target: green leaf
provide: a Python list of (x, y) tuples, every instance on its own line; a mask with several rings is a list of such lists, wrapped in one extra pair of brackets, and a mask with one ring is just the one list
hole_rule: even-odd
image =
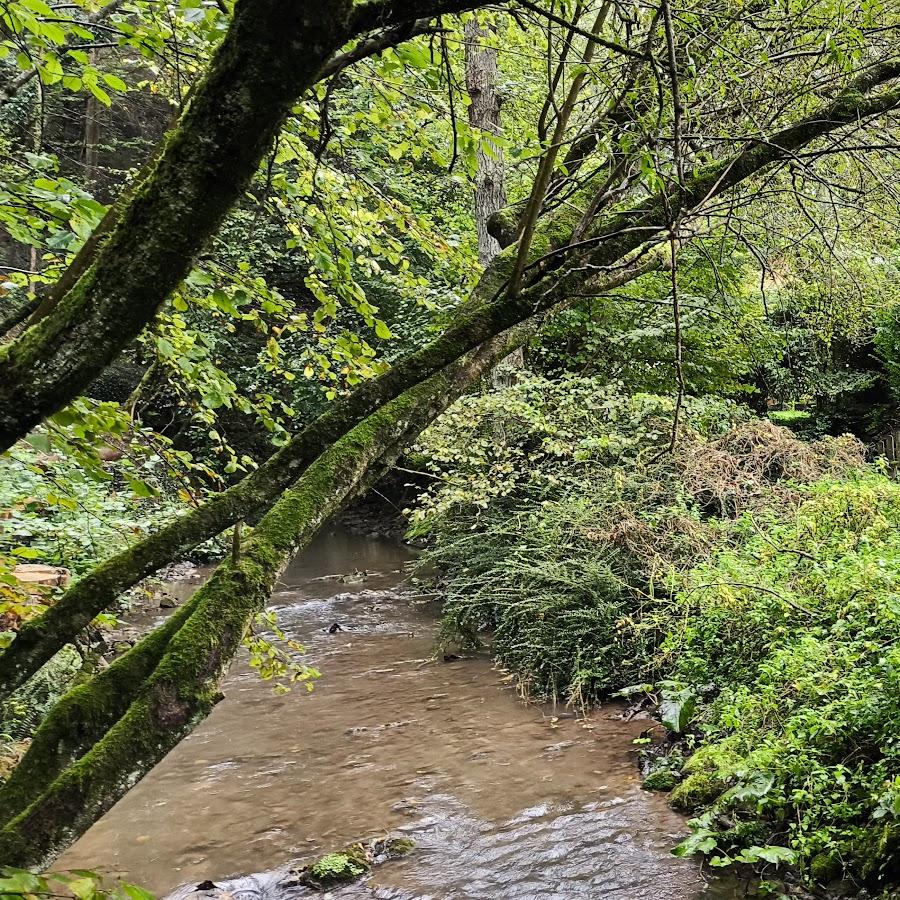
[(395, 48), (395, 52), (398, 58), (411, 67), (418, 69), (424, 69), (431, 65), (431, 60), (429, 52), (424, 45), (414, 42), (408, 42)]
[(149, 498), (157, 496), (158, 492), (154, 487), (143, 480), (138, 478), (129, 478), (128, 484), (131, 491), (137, 496), (143, 498)]
[(41, 22), (39, 28), (41, 35), (56, 45), (60, 45), (65, 43), (67, 37), (65, 29), (56, 23), (52, 22)]
[(615, 692), (613, 696), (626, 698), (641, 693), (648, 694), (652, 692), (654, 685), (650, 683), (644, 683), (642, 684), (630, 685)]
[(98, 84), (86, 81), (86, 85), (91, 94), (104, 105), (108, 107), (111, 106), (111, 99), (108, 93), (104, 90)]
[(124, 92), (128, 90), (128, 86), (122, 79), (115, 75), (108, 73), (104, 73), (102, 77), (107, 86), (116, 91)]
[(765, 846), (752, 846), (744, 851), (737, 857), (737, 861), (750, 864), (755, 863), (761, 860), (777, 865), (783, 863), (791, 865), (796, 862), (797, 856), (795, 852), (789, 848), (776, 845), (769, 845)]
[(18, 547), (12, 550), (12, 554), (19, 558), (26, 559), (37, 559), (42, 556), (41, 552), (34, 548), (21, 546), (23, 547)]
[(727, 798), (739, 801), (762, 798), (770, 792), (775, 783), (775, 776), (771, 773), (756, 772), (744, 779), (727, 793)]
[(63, 78), (64, 72), (61, 62), (55, 55), (48, 55), (40, 67), (41, 79), (47, 84), (54, 84)]
[(89, 877), (82, 877), (69, 882), (67, 886), (68, 890), (79, 900), (92, 900), (98, 892), (98, 884), (96, 879)]
[(51, 443), (49, 435), (46, 433), (37, 432), (39, 433), (32, 433), (26, 437), (26, 441), (33, 447), (40, 452), (49, 453), (51, 448)]
[(665, 727), (674, 732), (681, 733), (687, 726), (696, 707), (696, 696), (689, 692), (685, 691), (663, 699), (659, 708), (660, 719)]
[(121, 882), (118, 886), (119, 890), (130, 900), (156, 900), (155, 896), (139, 886), (125, 882)]
[(6, 870), (12, 873), (0, 878), (0, 894), (31, 894), (41, 891), (43, 884), (42, 879), (35, 875), (26, 871), (12, 870)]
[(690, 836), (671, 851), (673, 855), (683, 858), (690, 857), (698, 853), (707, 854), (716, 848), (717, 842), (715, 838), (706, 833), (701, 832)]

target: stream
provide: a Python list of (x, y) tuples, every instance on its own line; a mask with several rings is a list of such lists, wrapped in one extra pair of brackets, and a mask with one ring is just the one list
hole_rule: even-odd
[[(323, 673), (311, 694), (301, 687), (279, 696), (239, 659), (225, 680), (225, 701), (58, 861), (59, 868), (87, 868), (127, 879), (161, 896), (183, 885), (213, 880), (238, 900), (277, 895), (278, 868), (333, 851), (352, 841), (389, 833), (414, 838), (417, 847), (409, 856), (375, 867), (369, 880), (332, 892), (329, 896), (405, 900), (432, 898), (594, 898), (678, 900), (739, 897), (743, 892), (730, 880), (706, 882), (695, 862), (676, 859), (668, 852), (686, 831), (684, 819), (668, 807), (663, 796), (642, 791), (631, 744), (648, 722), (623, 720), (615, 704), (578, 719), (567, 709), (523, 703), (486, 656), (439, 661), (432, 658), (437, 605), (403, 593), (404, 567), (411, 553), (392, 543), (337, 531), (321, 535), (285, 572), (271, 601), (284, 631), (307, 646), (307, 660)], [(308, 896), (306, 889), (293, 888), (290, 896)], [(367, 572), (340, 580), (340, 573)], [(227, 882), (250, 873), (271, 873)]]

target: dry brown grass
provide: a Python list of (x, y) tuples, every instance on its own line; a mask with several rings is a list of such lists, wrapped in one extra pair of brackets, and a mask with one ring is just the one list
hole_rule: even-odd
[(791, 485), (810, 482), (824, 476), (842, 476), (865, 465), (865, 446), (855, 438), (848, 435), (811, 442), (802, 441), (790, 430), (765, 420), (758, 420), (735, 427), (722, 437), (711, 441), (687, 440), (677, 452), (674, 462), (686, 489), (706, 511), (719, 516), (733, 517), (765, 500), (771, 501), (774, 491), (787, 497), (792, 494)]

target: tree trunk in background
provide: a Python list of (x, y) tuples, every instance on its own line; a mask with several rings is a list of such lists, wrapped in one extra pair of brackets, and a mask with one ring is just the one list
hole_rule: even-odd
[(503, 150), (497, 144), (483, 137), (487, 134), (499, 135), (501, 131), (500, 107), (501, 103), (497, 88), (498, 73), (497, 50), (483, 45), (480, 41), (489, 32), (479, 24), (476, 16), (465, 24), (464, 36), (465, 40), (466, 86), (471, 101), (468, 112), (469, 122), (473, 129), (482, 133), (478, 151), (475, 199), (475, 215), (478, 237), (479, 261), (485, 268), (500, 250), (499, 243), (486, 231), (489, 217), (506, 206)]
[[(85, 110), (84, 137), (84, 180), (89, 190), (96, 194), (99, 158), (99, 138), (100, 134), (99, 111), (99, 103), (92, 93), (87, 94)], [(90, 51), (89, 57), (91, 64), (96, 66), (98, 62), (98, 52), (96, 48)]]
[[(507, 205), (503, 148), (484, 136), (488, 134), (499, 135), (502, 129), (501, 118), (501, 101), (498, 90), (498, 60), (497, 50), (482, 43), (482, 39), (490, 32), (481, 26), (476, 15), (466, 23), (464, 30), (466, 85), (470, 100), (468, 115), (470, 126), (480, 134), (477, 162), (475, 197), (475, 218), (477, 230), (479, 262), (486, 268), (502, 248), (488, 230), (489, 218)], [(504, 384), (503, 372), (524, 367), (523, 349), (518, 348), (501, 362), (492, 372), (492, 382), (496, 388)]]

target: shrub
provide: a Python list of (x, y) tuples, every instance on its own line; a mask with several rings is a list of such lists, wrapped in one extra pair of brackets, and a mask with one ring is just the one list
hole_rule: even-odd
[[(805, 443), (784, 428), (738, 415), (727, 405), (687, 403), (674, 454), (666, 452), (672, 426), (670, 405), (662, 398), (622, 398), (574, 379), (546, 390), (532, 379), (495, 405), (474, 397), (422, 441), (421, 451), (441, 482), (425, 496), (414, 523), (419, 532), (430, 528), (431, 542), (423, 562), (438, 568), (446, 595), (443, 640), (477, 641), (480, 630), (491, 629), (496, 657), (533, 695), (559, 695), (581, 705), (635, 684), (663, 701), (659, 714), (688, 758), (679, 783), (673, 775), (648, 786), (672, 789), (672, 804), (700, 813), (680, 853), (706, 852), (718, 862), (800, 863), (809, 878), (844, 876), (878, 884), (897, 880), (900, 836), (900, 486), (865, 463), (861, 445), (848, 437)], [(495, 434), (489, 411), (499, 406), (505, 442), (492, 444), (484, 435)], [(561, 390), (569, 392), (569, 410), (544, 405)]]

